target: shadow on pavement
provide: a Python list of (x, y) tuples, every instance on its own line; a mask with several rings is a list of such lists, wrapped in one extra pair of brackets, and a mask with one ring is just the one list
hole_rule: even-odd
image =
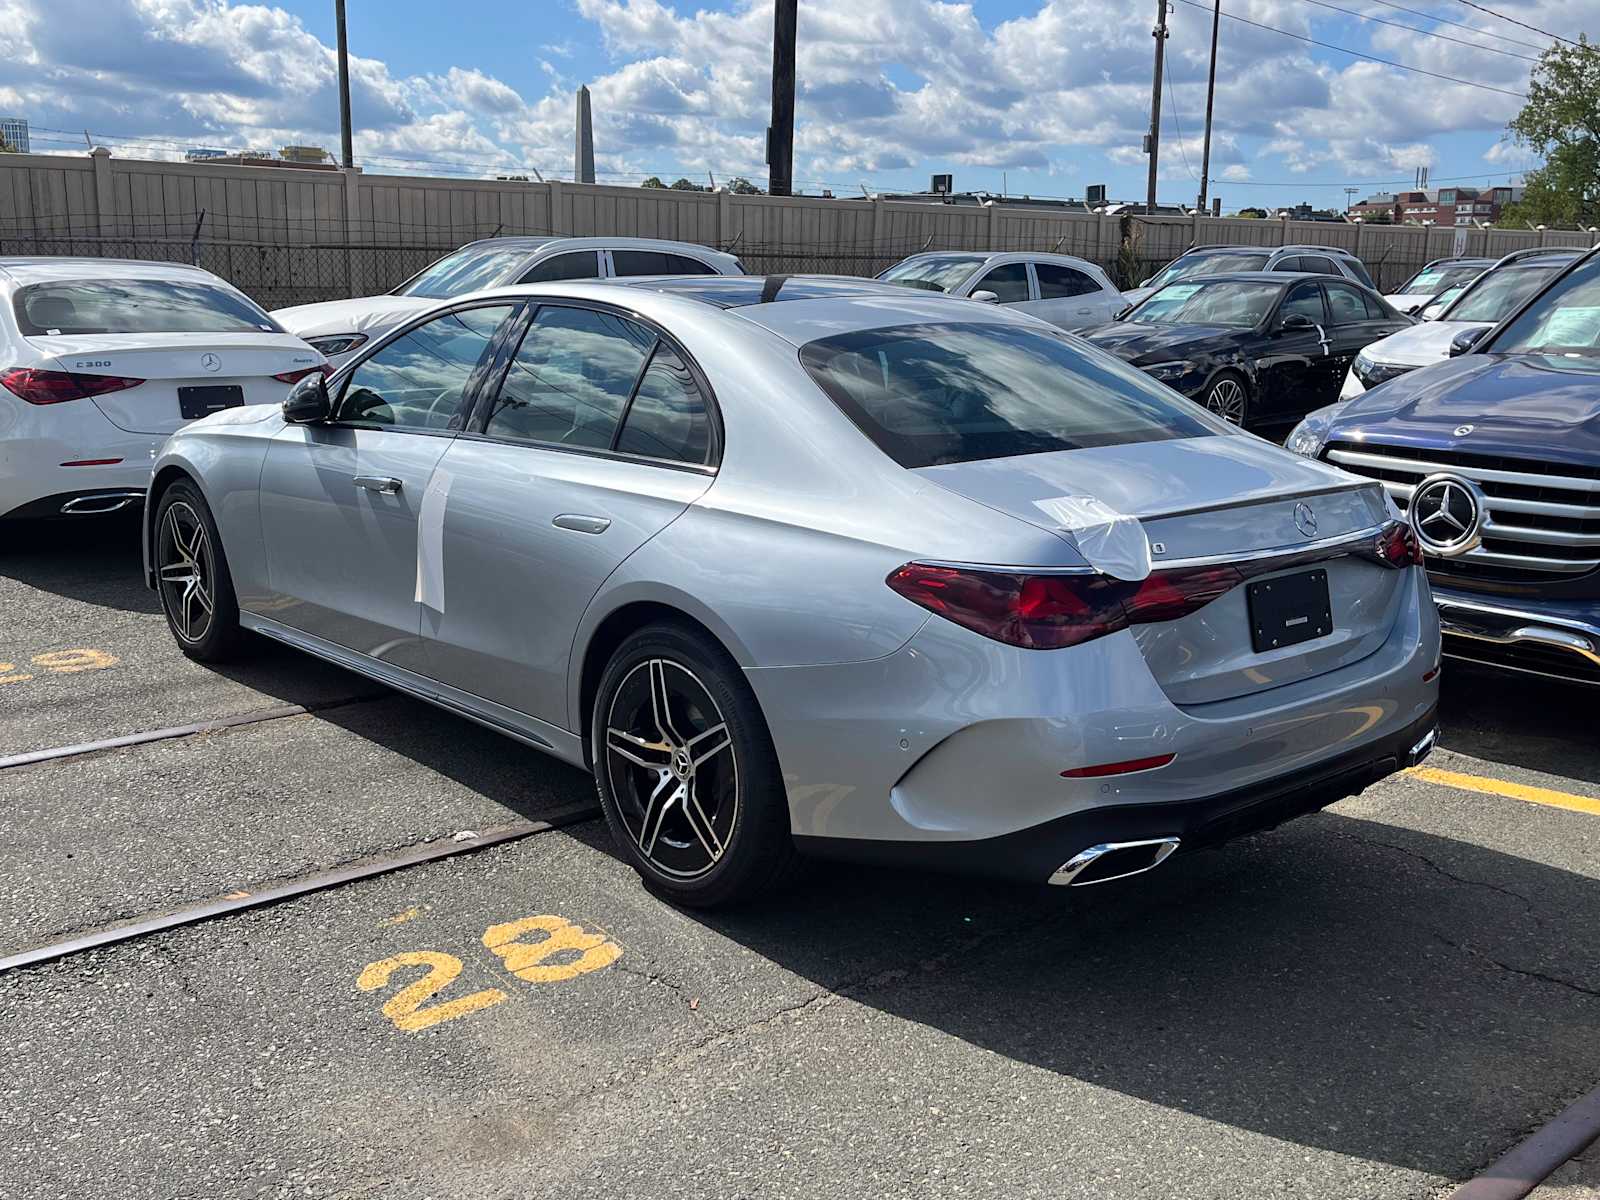
[(1595, 712), (1600, 703), (1600, 688), (1523, 675), (1447, 660), (1442, 675), (1439, 746), (1481, 759), (1600, 784), (1600, 740), (1595, 739)]
[[(1592, 931), (1600, 917), (1600, 886), (1592, 879), (1433, 835), (1326, 813), (1171, 865), (1146, 880), (1069, 892), (827, 865), (797, 890), (751, 911), (687, 915), (829, 991), (1027, 1065), (1288, 1142), (1463, 1179), (1593, 1083), (1600, 1054), (1600, 954)], [(572, 832), (609, 852), (602, 826)]]
[(80, 521), (18, 523), (0, 528), (0, 575), (36, 589), (89, 604), (131, 612), (158, 613), (161, 608), (154, 592), (144, 587), (139, 517), (118, 514), (108, 517), (87, 517)]

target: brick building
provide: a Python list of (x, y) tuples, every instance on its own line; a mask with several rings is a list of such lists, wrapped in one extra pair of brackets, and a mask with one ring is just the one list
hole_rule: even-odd
[(1443, 187), (1421, 191), (1417, 190), (1375, 194), (1349, 208), (1349, 214), (1369, 220), (1386, 215), (1398, 224), (1409, 221), (1428, 222), (1442, 226), (1470, 226), (1476, 222), (1492, 223), (1498, 219), (1504, 206), (1522, 197), (1522, 187), (1498, 186), (1490, 188), (1462, 187)]

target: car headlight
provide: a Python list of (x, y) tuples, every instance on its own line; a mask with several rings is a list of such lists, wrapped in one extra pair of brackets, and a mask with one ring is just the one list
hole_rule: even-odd
[(1145, 373), (1159, 380), (1168, 381), (1179, 378), (1193, 370), (1192, 364), (1186, 360), (1178, 360), (1144, 365), (1138, 368)]
[(315, 336), (304, 339), (311, 346), (326, 356), (333, 357), (349, 353), (368, 341), (367, 335), (359, 333), (340, 334)]
[(1353, 365), (1353, 372), (1365, 389), (1370, 389), (1408, 372), (1414, 368), (1409, 365), (1375, 361), (1363, 351), (1357, 355)]
[(1292, 431), (1284, 444), (1286, 449), (1305, 457), (1314, 459), (1318, 457), (1325, 443), (1333, 421), (1344, 405), (1334, 404), (1317, 410), (1307, 415)]

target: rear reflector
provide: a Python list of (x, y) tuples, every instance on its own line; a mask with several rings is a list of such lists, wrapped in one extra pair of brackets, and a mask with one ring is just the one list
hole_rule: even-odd
[(27, 403), (41, 406), (81, 399), (140, 386), (146, 381), (136, 378), (43, 370), (21, 366), (0, 371), (0, 384)]
[(111, 459), (77, 460), (60, 463), (61, 467), (90, 467), (116, 465), (124, 461), (120, 458), (109, 458)]
[(1346, 554), (1392, 569), (1409, 567), (1421, 562), (1417, 541), (1404, 521), (1389, 521), (1372, 542), (1358, 542), (1339, 550), (1308, 555), (1295, 552), (1225, 564), (1165, 568), (1153, 572), (1142, 581), (1128, 582), (1089, 570), (1048, 573), (1034, 573), (912, 562), (893, 571), (885, 581), (892, 590), (931, 612), (994, 640), (1029, 649), (1058, 649), (1080, 644), (1137, 625), (1177, 620), (1200, 610), (1248, 579)]
[(276, 380), (288, 384), (293, 384), (313, 374), (321, 374), (326, 375), (331, 374), (331, 369), (327, 364), (275, 374), (271, 376)]
[(1175, 757), (1174, 753), (1159, 755), (1113, 763), (1063, 770), (1059, 773), (1062, 778), (1076, 779), (1081, 778), (1097, 778), (1146, 771), (1161, 768), (1171, 763)]

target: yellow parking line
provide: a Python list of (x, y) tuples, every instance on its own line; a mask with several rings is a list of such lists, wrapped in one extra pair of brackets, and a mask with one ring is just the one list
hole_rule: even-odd
[(1408, 769), (1406, 773), (1418, 779), (1444, 786), (1486, 794), (1496, 795), (1541, 805), (1596, 815), (1600, 815), (1600, 799), (1539, 787), (1423, 766)]

